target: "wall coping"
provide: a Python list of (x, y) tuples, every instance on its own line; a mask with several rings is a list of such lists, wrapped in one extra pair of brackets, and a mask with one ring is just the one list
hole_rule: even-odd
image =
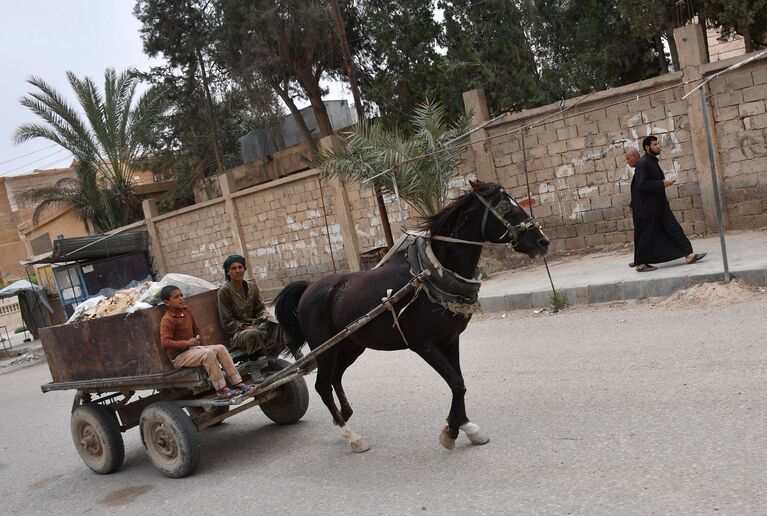
[(282, 178), (252, 186), (236, 192), (231, 195), (233, 199), (280, 186), (318, 175), (321, 172), (317, 169), (310, 169), (310, 170), (290, 175)]
[(217, 197), (217, 198), (202, 202), (203, 203), (198, 203), (163, 214), (151, 218), (155, 222), (156, 222), (175, 217), (176, 216), (191, 212), (225, 202), (223, 197)]
[[(657, 86), (676, 83), (682, 84), (683, 72), (678, 72), (670, 72), (660, 76), (647, 79), (638, 82), (593, 93), (570, 98), (566, 101), (571, 107), (577, 104), (581, 106), (588, 106), (623, 95), (645, 90)], [(560, 111), (559, 102), (555, 102), (547, 105), (510, 114), (486, 126), (487, 129), (502, 127), (513, 123), (527, 120), (527, 119)]]
[[(755, 56), (760, 53), (764, 52), (763, 48), (762, 50), (751, 52), (752, 53), (737, 56), (723, 60), (702, 64), (700, 67), (702, 75), (708, 75), (725, 69), (740, 62)], [(762, 59), (767, 59), (767, 54), (766, 54), (745, 66), (750, 65)]]

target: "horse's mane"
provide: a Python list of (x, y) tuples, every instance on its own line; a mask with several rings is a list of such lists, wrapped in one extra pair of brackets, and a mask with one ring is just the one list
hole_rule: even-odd
[(430, 235), (448, 235), (454, 230), (460, 216), (471, 212), (484, 206), (479, 201), (474, 194), (475, 192), (480, 195), (486, 198), (493, 204), (500, 190), (500, 186), (494, 183), (483, 183), (468, 191), (443, 208), (440, 212), (430, 216), (423, 217), (418, 224), (418, 228), (425, 231), (429, 231)]

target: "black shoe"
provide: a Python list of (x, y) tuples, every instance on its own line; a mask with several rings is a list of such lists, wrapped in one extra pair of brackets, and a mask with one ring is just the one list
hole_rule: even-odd
[(629, 267), (632, 268), (634, 268), (636, 265), (636, 263), (632, 261), (633, 262), (629, 263)]

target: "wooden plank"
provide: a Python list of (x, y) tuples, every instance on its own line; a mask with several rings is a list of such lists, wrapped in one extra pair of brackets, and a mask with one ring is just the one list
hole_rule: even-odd
[(208, 385), (207, 375), (203, 368), (183, 368), (175, 369), (168, 373), (148, 375), (84, 380), (79, 381), (53, 382), (40, 386), (43, 392), (62, 390), (105, 391), (109, 389), (118, 390), (129, 386), (133, 390), (143, 390), (139, 387), (145, 387), (149, 389), (180, 387), (192, 387), (197, 386), (204, 387)]

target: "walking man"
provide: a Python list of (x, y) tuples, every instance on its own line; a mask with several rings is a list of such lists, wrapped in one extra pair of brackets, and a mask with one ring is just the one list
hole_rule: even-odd
[(670, 208), (665, 189), (673, 185), (673, 181), (667, 179), (659, 165), (659, 157), (661, 150), (660, 142), (656, 136), (650, 135), (643, 139), (643, 149), (645, 153), (637, 163), (631, 189), (634, 228), (634, 261), (638, 272), (652, 271), (658, 269), (650, 264), (665, 262), (684, 257), (688, 265), (700, 261), (707, 253), (693, 253), (693, 248)]
[[(635, 169), (636, 166), (640, 159), (640, 152), (633, 146), (625, 150), (625, 159), (627, 164), (631, 169)], [(635, 233), (637, 225), (634, 215), (634, 211), (633, 206), (634, 202), (633, 195), (634, 185), (633, 187), (635, 174), (632, 176), (631, 197), (629, 207), (632, 218), (633, 225)], [(636, 263), (632, 261), (629, 265), (629, 267), (635, 267)], [(636, 232), (635, 234), (635, 242), (636, 240)]]

